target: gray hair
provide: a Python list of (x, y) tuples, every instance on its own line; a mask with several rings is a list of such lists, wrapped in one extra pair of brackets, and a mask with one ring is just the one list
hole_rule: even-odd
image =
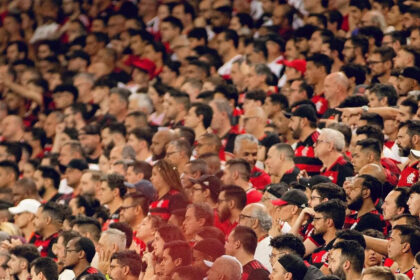
[(126, 237), (125, 233), (119, 230), (114, 228), (111, 228), (102, 233), (102, 234), (107, 236), (107, 241), (116, 245), (117, 246), (119, 251), (124, 250), (125, 250), (126, 246)]
[(245, 140), (255, 143), (259, 143), (257, 138), (254, 136), (250, 134), (241, 134), (237, 136), (236, 137), (234, 143), (234, 152), (235, 152), (239, 151), (241, 146), (241, 142)]
[(325, 128), (321, 130), (320, 134), (321, 134), (326, 138), (325, 141), (334, 144), (335, 149), (340, 152), (343, 151), (343, 150), (345, 146), (345, 139), (343, 134), (337, 130), (329, 128)]
[(267, 232), (271, 229), (272, 225), (272, 219), (268, 212), (266, 210), (265, 212), (263, 208), (258, 207), (254, 212), (255, 217), (257, 218), (260, 226), (263, 231)]
[(136, 156), (136, 155), (135, 151), (133, 147), (127, 144), (126, 146), (125, 144), (122, 150), (122, 156), (124, 160), (135, 160)]
[(134, 94), (130, 95), (129, 99), (130, 101), (135, 100), (140, 111), (144, 112), (147, 114), (151, 114), (153, 111), (153, 106), (152, 102), (150, 98), (147, 94), (142, 93), (140, 94)]
[(221, 99), (217, 99), (212, 101), (220, 112), (222, 113), (225, 112), (229, 117), (229, 119), (232, 115), (232, 109), (228, 101), (226, 100)]

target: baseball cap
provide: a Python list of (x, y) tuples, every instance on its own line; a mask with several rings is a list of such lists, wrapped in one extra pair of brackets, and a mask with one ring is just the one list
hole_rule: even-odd
[[(227, 259), (234, 262), (238, 263), (240, 268), (241, 273), (241, 275), (243, 271), (242, 269), (242, 265), (237, 258), (234, 257), (229, 255), (224, 255), (220, 256), (217, 260), (216, 258), (216, 262), (218, 259)], [(214, 262), (209, 261), (205, 260), (202, 262), (204, 262), (206, 266), (211, 267), (213, 266)]]
[(152, 183), (149, 181), (145, 179), (143, 179), (133, 184), (125, 182), (125, 186), (128, 188), (136, 189), (136, 191), (140, 192), (150, 201), (154, 201), (156, 197), (156, 191)]
[(407, 67), (402, 70), (400, 74), (400, 76), (413, 79), (419, 82), (420, 84), (420, 68), (415, 66), (411, 67)]
[(86, 161), (82, 159), (72, 159), (69, 163), (67, 167), (67, 168), (71, 168), (80, 170), (81, 171), (88, 169), (89, 167)]
[(140, 58), (138, 59), (134, 59), (132, 62), (132, 66), (136, 67), (136, 68), (140, 69), (149, 74), (149, 79), (153, 79), (156, 67), (156, 66), (154, 62), (148, 59), (144, 58)]
[(222, 183), (221, 180), (217, 177), (213, 175), (203, 175), (197, 179), (191, 178), (190, 179), (190, 180), (192, 183), (201, 185), (203, 188), (208, 189), (213, 193), (219, 194)]
[(310, 121), (312, 122), (316, 122), (317, 120), (317, 116), (314, 107), (308, 104), (304, 104), (299, 106), (292, 112), (292, 116), (298, 116), (296, 117), (306, 118)]
[(331, 182), (331, 181), (328, 177), (321, 175), (314, 175), (314, 176), (307, 178), (303, 178), (299, 179), (299, 183), (307, 187), (307, 186), (311, 188), (315, 185), (320, 183), (324, 183)]
[(293, 277), (293, 279), (303, 279), (307, 271), (307, 268), (303, 260), (301, 259), (297, 256), (293, 254), (286, 254), (279, 258), (278, 261), (283, 267), (286, 271), (292, 273)]
[(223, 244), (218, 240), (214, 238), (210, 238), (206, 239), (203, 239), (196, 243), (193, 249), (194, 249), (212, 257), (212, 258), (216, 259), (221, 256), (225, 253), (224, 244)]
[(35, 215), (38, 209), (41, 204), (39, 201), (32, 199), (25, 199), (21, 201), (20, 201), (18, 205), (17, 206), (8, 208), (9, 212), (13, 215), (22, 213), (27, 212), (29, 212)]
[(283, 63), (286, 67), (290, 67), (295, 69), (301, 73), (303, 76), (306, 70), (306, 60), (300, 59), (296, 59), (291, 61), (285, 60), (284, 59)]
[(281, 197), (284, 193), (288, 191), (289, 187), (288, 187), (287, 183), (283, 182), (279, 183), (276, 183), (278, 184), (273, 183), (266, 186), (265, 191), (269, 193), (277, 198), (281, 198)]
[(292, 189), (283, 194), (281, 198), (279, 199), (273, 200), (271, 201), (273, 205), (278, 206), (282, 206), (290, 204), (292, 205), (296, 205), (301, 208), (303, 208), (307, 206), (308, 200), (304, 192), (300, 190), (294, 189)]

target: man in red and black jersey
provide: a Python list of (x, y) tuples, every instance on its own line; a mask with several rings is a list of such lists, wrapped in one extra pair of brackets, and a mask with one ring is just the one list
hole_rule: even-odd
[(322, 129), (318, 138), (316, 144), (314, 151), (316, 156), (322, 161), (323, 167), (321, 171), (321, 175), (328, 177), (332, 182), (338, 184), (336, 185), (342, 186), (346, 177), (354, 176), (354, 172), (352, 164), (346, 160), (342, 154), (342, 152), (345, 146), (345, 142), (344, 135), (337, 130), (326, 128)]
[(305, 170), (310, 176), (319, 174), (323, 163), (317, 158), (315, 157), (314, 146), (318, 138), (319, 134), (316, 130), (316, 125), (317, 119), (315, 110), (313, 106), (307, 104), (303, 104), (296, 108), (292, 114), (290, 124), (289, 122), (289, 127), (292, 132), (292, 136), (299, 141), (296, 146), (295, 151), (295, 162), (297, 167), (301, 170)]
[(66, 252), (66, 256), (64, 265), (65, 269), (73, 270), (75, 276), (74, 280), (80, 280), (83, 276), (91, 274), (102, 274), (96, 268), (89, 266), (95, 254), (95, 247), (92, 241), (85, 237), (77, 237), (70, 240), (65, 248)]
[(387, 227), (382, 215), (377, 210), (375, 207), (375, 201), (379, 198), (382, 188), (382, 184), (374, 177), (370, 175), (360, 175), (351, 181), (346, 181), (344, 188), (347, 198), (347, 206), (349, 210), (357, 211), (356, 213), (348, 215), (346, 218), (344, 226), (345, 229), (351, 228), (360, 231), (368, 229), (375, 229), (381, 231), (386, 235), (387, 233)]
[(420, 250), (420, 248), (418, 244), (418, 240), (420, 240), (420, 232), (418, 228), (414, 226), (410, 225), (394, 225), (387, 247), (388, 251), (388, 257), (395, 261), (398, 265), (397, 273), (401, 273), (406, 275), (410, 279), (414, 279), (413, 270), (414, 257)]
[(44, 204), (39, 207), (34, 220), (34, 224), (36, 232), (29, 242), (37, 247), (40, 252), (41, 257), (49, 257), (54, 258), (56, 257), (52, 249), (53, 246), (57, 241), (60, 229), (61, 229), (64, 218), (63, 210), (61, 206), (54, 202), (49, 202)]
[(257, 160), (258, 150), (258, 139), (254, 136), (250, 134), (243, 134), (237, 136), (235, 140), (235, 144), (234, 155), (238, 158), (244, 159), (250, 164), (251, 168), (250, 181), (255, 188), (259, 190), (264, 190), (265, 186), (271, 183), (270, 177), (264, 170), (260, 169), (255, 165)]
[(297, 181), (297, 177), (300, 171), (296, 166), (294, 162), (294, 152), (292, 148), (289, 144), (280, 143), (273, 146), (269, 149), (265, 163), (268, 170), (269, 174), (277, 179), (276, 183), (285, 182), (283, 183), (289, 184)]
[(105, 222), (103, 226), (103, 230), (107, 229), (110, 223), (117, 222), (119, 221), (120, 213), (120, 208), (122, 205), (124, 196), (127, 191), (127, 187), (124, 183), (124, 176), (114, 173), (113, 174), (109, 174), (105, 177), (102, 180), (101, 186), (98, 193), (98, 197), (101, 204), (106, 206), (109, 210), (111, 214), (109, 219)]
[(234, 257), (238, 259), (241, 264), (243, 268), (242, 276), (241, 280), (254, 279), (268, 279), (269, 273), (267, 269), (258, 261), (254, 259), (254, 254), (258, 243), (257, 236), (251, 228), (244, 226), (239, 225), (231, 232), (225, 244), (226, 254)]
[(418, 181), (419, 177), (419, 171), (417, 166), (420, 161), (409, 150), (420, 150), (420, 141), (418, 141), (418, 137), (420, 134), (420, 121), (408, 121), (401, 124), (400, 125), (396, 142), (400, 150), (400, 156), (407, 157), (409, 158), (403, 169), (400, 176), (397, 187), (401, 187), (405, 186), (409, 187)]
[(332, 247), (336, 238), (336, 232), (341, 229), (344, 223), (345, 217), (345, 212), (346, 208), (343, 202), (337, 199), (333, 199), (322, 203), (318, 205), (314, 208), (315, 213), (312, 221), (314, 228), (313, 235), (322, 235), (322, 237), (325, 242), (325, 244), (314, 251), (311, 256), (311, 263), (319, 268), (326, 262), (328, 254), (327, 253)]

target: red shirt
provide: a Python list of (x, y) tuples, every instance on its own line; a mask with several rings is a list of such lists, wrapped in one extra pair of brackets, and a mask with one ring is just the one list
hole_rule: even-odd
[(254, 167), (251, 172), (251, 176), (250, 181), (255, 188), (259, 190), (264, 190), (267, 185), (271, 183), (271, 179), (270, 177), (265, 171), (254, 166)]
[(397, 186), (400, 187), (410, 187), (419, 180), (419, 172), (417, 166), (419, 163), (419, 161), (416, 161), (415, 163), (409, 164), (402, 170)]
[(255, 203), (260, 202), (262, 197), (262, 193), (258, 191), (254, 188), (249, 188), (246, 193), (247, 199), (247, 204)]
[(318, 116), (321, 116), (327, 111), (328, 107), (328, 102), (325, 98), (323, 93), (319, 95), (317, 95), (312, 97), (311, 100), (315, 105)]

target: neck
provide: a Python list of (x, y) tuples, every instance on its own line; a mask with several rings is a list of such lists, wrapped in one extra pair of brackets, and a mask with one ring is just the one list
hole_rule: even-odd
[(299, 141), (304, 142), (315, 130), (314, 128), (306, 127), (304, 128), (303, 129), (301, 135), (299, 139)]
[(328, 169), (329, 168), (332, 166), (341, 155), (340, 153), (336, 151), (332, 151), (332, 152), (328, 154), (326, 158), (323, 158), (319, 157), (319, 158), (323, 163), (324, 167)]
[(137, 160), (142, 161), (143, 161), (150, 157), (151, 155), (151, 153), (149, 149), (143, 149), (138, 153), (137, 158)]
[(287, 223), (291, 226), (289, 227), (293, 227), (293, 226), (295, 223), (299, 215), (299, 212), (297, 215), (293, 215), (292, 218), (287, 221)]
[(231, 125), (229, 121), (225, 122), (224, 121), (224, 126), (222, 128), (218, 129), (216, 134), (218, 135), (216, 136), (222, 137), (228, 133), (231, 129)]
[(230, 219), (229, 220), (232, 224), (239, 221), (239, 219), (240, 211), (236, 209), (233, 209), (231, 215)]
[(284, 176), (285, 172), (293, 168), (294, 168), (295, 165), (293, 161), (286, 160), (284, 164), (282, 164), (282, 165), (279, 172), (276, 176), (278, 176), (281, 182), (281, 178)]
[(255, 229), (254, 230), (257, 236), (257, 240), (259, 241), (266, 237), (267, 235), (268, 237), (268, 232), (262, 230), (261, 227), (259, 227)]
[(197, 139), (202, 135), (206, 133), (207, 133), (207, 131), (201, 123), (200, 125), (195, 128), (194, 129), (195, 135), (195, 139)]
[(118, 209), (122, 204), (122, 199), (120, 197), (116, 197), (108, 204), (107, 205), (109, 209), (111, 214), (118, 210)]
[(267, 61), (271, 62), (275, 62), (275, 60), (279, 59), (282, 54), (280, 53), (275, 53), (270, 55), (269, 53)]
[(43, 200), (48, 201), (57, 194), (58, 191), (54, 188), (53, 187), (51, 188), (46, 188), (45, 192), (42, 198)]
[(314, 86), (314, 95), (319, 95), (323, 93), (324, 89), (324, 82), (325, 76), (318, 81), (320, 82), (317, 82)]
[(378, 79), (380, 82), (386, 84), (384, 83), (388, 83), (388, 81), (391, 75), (391, 73), (392, 72), (388, 71), (386, 72), (382, 75), (378, 77)]
[(91, 159), (95, 159), (99, 158), (102, 153), (102, 148), (100, 144), (101, 143), (98, 143), (95, 150), (94, 151), (90, 156)]
[(182, 174), (184, 172), (185, 166), (188, 162), (189, 161), (187, 158), (187, 161), (180, 161), (177, 163), (177, 167), (179, 174)]
[(18, 279), (21, 280), (26, 280), (30, 278), (30, 276), (29, 272), (25, 269), (23, 269), (17, 276)]
[(117, 121), (121, 122), (123, 123), (125, 119), (127, 113), (127, 109), (125, 109), (121, 111), (118, 115), (119, 116), (116, 116)]
[(397, 262), (400, 273), (404, 273), (406, 272), (413, 267), (414, 258), (412, 254), (410, 253), (404, 253), (395, 260)]
[(145, 216), (139, 215), (134, 222), (130, 224), (130, 228), (131, 226), (132, 230), (135, 230), (142, 221), (143, 221), (144, 217)]
[(358, 218), (366, 214), (375, 209), (375, 206), (371, 199), (370, 198), (365, 200), (361, 208), (358, 212)]
[(58, 230), (55, 226), (51, 225), (47, 226), (43, 231), (42, 236), (43, 240), (45, 240), (49, 237), (57, 232), (58, 232)]
[(33, 222), (29, 222), (24, 228), (21, 228), (21, 230), (23, 233), (25, 240), (29, 241), (32, 235), (35, 231), (35, 226), (34, 228)]
[(362, 65), (366, 65), (364, 64), (366, 63), (364, 58), (362, 56), (358, 55), (357, 55), (353, 63)]
[(184, 120), (186, 113), (185, 111), (180, 111), (177, 115), (174, 121), (176, 122), (174, 123), (182, 122), (180, 121)]
[(170, 191), (170, 187), (165, 187), (158, 191), (158, 196), (159, 200), (161, 198)]
[(242, 265), (243, 266), (244, 266), (251, 261), (254, 260), (254, 256), (251, 254), (246, 253), (242, 252), (240, 252), (235, 256)]
[(216, 209), (217, 207), (217, 203), (213, 202), (213, 200), (209, 197), (207, 197), (205, 202), (209, 205), (211, 205), (209, 206), (213, 209)]
[(85, 269), (91, 265), (87, 262), (88, 261), (84, 259), (82, 260), (73, 268), (73, 272), (75, 273), (75, 278), (76, 278), (82, 273), (83, 273), (84, 270), (87, 270)]
[(231, 48), (229, 52), (223, 56), (223, 60), (225, 63), (229, 61), (238, 54), (235, 48)]
[(285, 140), (286, 138), (287, 143), (291, 145), (296, 142), (296, 139), (293, 138), (293, 135), (290, 129), (289, 128), (284, 136)]
[(350, 272), (346, 273), (346, 277), (345, 279), (357, 280), (361, 279), (361, 274), (353, 271), (348, 271)]
[(20, 131), (15, 134), (9, 139), (7, 139), (8, 141), (15, 142), (19, 142), (23, 137), (24, 132)]
[(323, 239), (325, 240), (325, 244), (326, 244), (330, 243), (334, 238), (335, 240), (336, 234), (336, 229), (334, 228), (329, 228), (323, 235)]
[(345, 91), (344, 93), (336, 95), (332, 100), (329, 100), (329, 107), (331, 108), (335, 108), (339, 106), (346, 98), (347, 97), (347, 93)]
[(254, 136), (258, 139), (259, 139), (263, 138), (265, 134), (264, 131), (264, 125), (261, 125), (257, 127), (255, 131), (251, 133)]

